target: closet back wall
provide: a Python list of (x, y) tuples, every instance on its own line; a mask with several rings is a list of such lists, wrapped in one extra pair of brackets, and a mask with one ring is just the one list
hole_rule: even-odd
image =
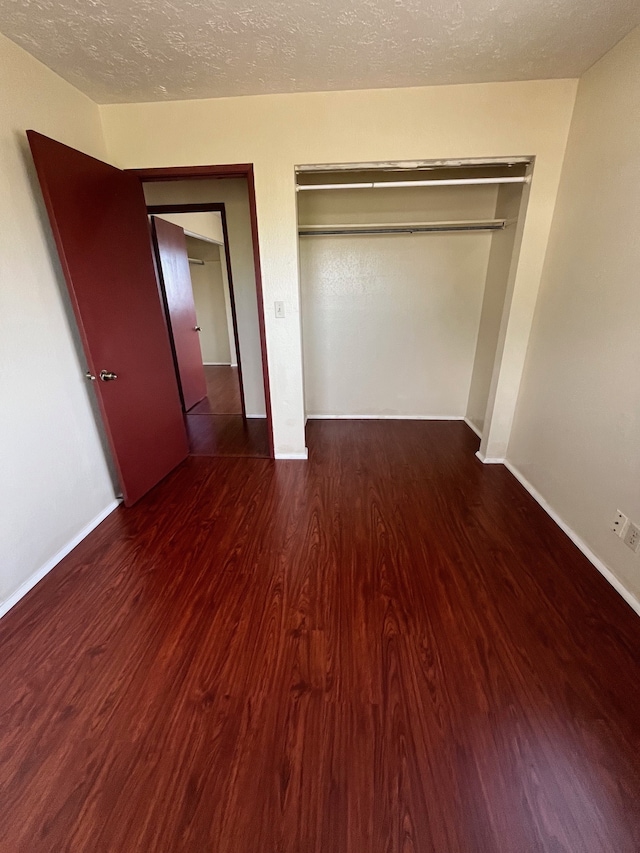
[[(466, 411), (491, 242), (491, 232), (357, 236), (317, 236), (300, 238), (300, 263), (306, 412), (307, 416), (463, 417)], [(299, 225), (494, 219), (497, 191), (495, 186), (322, 191), (298, 193)]]

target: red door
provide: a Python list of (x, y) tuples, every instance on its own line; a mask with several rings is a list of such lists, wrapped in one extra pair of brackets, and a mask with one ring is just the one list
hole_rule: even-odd
[(181, 227), (157, 217), (152, 217), (152, 229), (158, 267), (163, 288), (172, 337), (174, 356), (185, 412), (190, 409), (206, 396), (207, 390), (189, 267), (185, 234)]
[(85, 352), (89, 374), (97, 378), (93, 382), (126, 505), (132, 505), (188, 455), (188, 445), (172, 359), (170, 344), (156, 279), (145, 202), (139, 179), (35, 132), (27, 131), (28, 137)]

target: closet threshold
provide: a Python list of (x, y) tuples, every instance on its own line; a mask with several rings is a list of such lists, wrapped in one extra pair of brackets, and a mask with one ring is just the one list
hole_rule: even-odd
[(343, 236), (385, 234), (441, 233), (489, 231), (504, 230), (506, 223), (506, 219), (495, 219), (491, 220), (421, 222), (399, 223), (336, 224), (326, 225), (310, 225), (300, 226), (298, 232), (300, 237), (315, 236)]

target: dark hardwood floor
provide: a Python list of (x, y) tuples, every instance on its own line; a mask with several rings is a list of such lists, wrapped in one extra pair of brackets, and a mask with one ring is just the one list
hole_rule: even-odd
[(241, 414), (242, 408), (238, 372), (238, 368), (225, 365), (204, 365), (205, 378), (207, 387), (207, 396), (189, 410), (189, 414)]
[(270, 454), (269, 445), (267, 420), (263, 418), (244, 418), (240, 415), (211, 415), (199, 414), (193, 415), (189, 413), (185, 416), (189, 441), (190, 454), (196, 456), (269, 458)]
[(243, 418), (237, 367), (218, 365), (204, 365), (207, 386), (207, 396), (186, 413), (186, 423), (191, 455), (198, 456), (270, 458), (268, 427), (266, 418)]
[(191, 457), (137, 505), (116, 511), (0, 622), (0, 850), (15, 853), (411, 853), (636, 853), (640, 848), (640, 620), (503, 466), (483, 466), (474, 456), (477, 439), (462, 422), (313, 422), (309, 426), (310, 462)]

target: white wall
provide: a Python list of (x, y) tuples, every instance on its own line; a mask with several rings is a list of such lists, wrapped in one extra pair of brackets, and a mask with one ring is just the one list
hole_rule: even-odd
[(113, 502), (114, 494), (91, 407), (83, 361), (77, 357), (71, 325), (65, 314), (62, 277), (24, 132), (29, 127), (104, 159), (104, 153), (98, 107), (10, 41), (0, 35), (0, 75), (4, 81), (0, 107), (0, 324), (0, 419), (0, 612), (14, 593), (90, 522)]
[[(463, 417), (466, 409), (491, 240), (490, 232), (477, 233), (300, 237), (300, 268), (306, 410), (308, 415), (370, 416)], [(300, 225), (383, 223), (486, 219), (494, 218), (497, 191), (495, 187), (457, 187), (368, 190), (313, 191), (298, 194)]]
[[(265, 306), (266, 333), (277, 455), (304, 452), (304, 411), (295, 190), (295, 164), (370, 162), (446, 158), (480, 158), (536, 155), (536, 166), (509, 324), (505, 337), (505, 362), (509, 367), (499, 388), (500, 408), (507, 410), (491, 443), (506, 448), (540, 277), (576, 89), (576, 80), (554, 80), (419, 88), (259, 96), (162, 103), (108, 105), (100, 107), (110, 159), (122, 168), (252, 162), (255, 167), (256, 195)], [(272, 304), (277, 300), (285, 301), (286, 318), (276, 320)]]
[(635, 597), (640, 598), (640, 559), (609, 531), (617, 507), (640, 523), (640, 193), (640, 32), (637, 28), (585, 74), (580, 83), (542, 285), (508, 458)]
[(506, 230), (495, 232), (492, 236), (482, 307), (467, 405), (466, 415), (481, 434), (484, 429), (486, 411), (494, 369), (500, 329), (505, 307), (505, 300), (518, 229), (512, 220), (517, 220), (520, 209), (522, 194), (522, 187), (517, 185), (502, 185), (498, 192), (495, 213), (495, 218), (507, 220)]
[(238, 334), (246, 410), (249, 417), (265, 415), (265, 406), (261, 351), (259, 333), (253, 249), (246, 179), (223, 179), (161, 182), (144, 184), (145, 195), (148, 204), (219, 202), (225, 203), (228, 234), (228, 250), (231, 263), (238, 329)]

